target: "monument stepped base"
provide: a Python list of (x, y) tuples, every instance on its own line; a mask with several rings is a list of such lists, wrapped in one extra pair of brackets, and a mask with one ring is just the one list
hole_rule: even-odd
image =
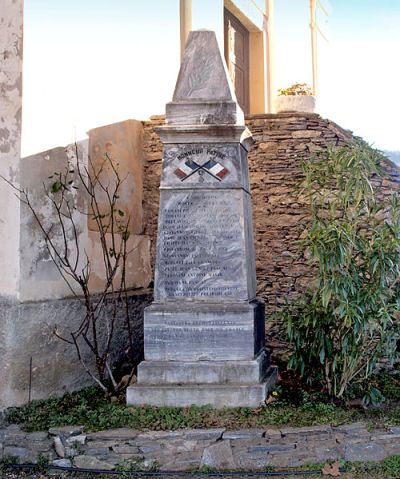
[(153, 385), (139, 384), (132, 386), (127, 389), (127, 405), (136, 406), (144, 404), (154, 406), (188, 407), (192, 405), (201, 406), (209, 405), (215, 408), (234, 407), (257, 407), (264, 403), (266, 397), (276, 382), (277, 368), (270, 367), (266, 375), (261, 383), (240, 383), (212, 384), (208, 383), (202, 384), (167, 384)]
[(138, 384), (142, 385), (197, 384), (238, 384), (261, 383), (270, 365), (269, 355), (266, 350), (263, 350), (256, 359), (250, 360), (198, 361), (143, 361), (138, 367)]

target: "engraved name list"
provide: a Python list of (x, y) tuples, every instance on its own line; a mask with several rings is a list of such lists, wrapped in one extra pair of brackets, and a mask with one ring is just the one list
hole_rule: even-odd
[(230, 296), (235, 297), (243, 291), (243, 266), (238, 253), (243, 246), (242, 231), (240, 227), (240, 192), (234, 201), (220, 192), (206, 191), (176, 192), (166, 200), (160, 224), (158, 251), (158, 283), (163, 296), (167, 298), (184, 297), (211, 297)]

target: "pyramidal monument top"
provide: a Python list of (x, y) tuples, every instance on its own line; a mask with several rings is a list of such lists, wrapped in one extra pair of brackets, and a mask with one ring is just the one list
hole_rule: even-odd
[(175, 124), (196, 125), (244, 125), (244, 115), (238, 104), (232, 83), (216, 39), (215, 32), (206, 30), (190, 31), (187, 42), (172, 100), (166, 107), (166, 123), (171, 125)]

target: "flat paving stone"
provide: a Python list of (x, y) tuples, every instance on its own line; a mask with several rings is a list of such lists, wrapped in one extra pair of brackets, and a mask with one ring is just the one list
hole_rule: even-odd
[(345, 460), (352, 461), (381, 461), (388, 455), (382, 445), (370, 442), (372, 443), (354, 444), (346, 445), (345, 450)]
[(119, 441), (126, 440), (135, 439), (140, 433), (139, 431), (129, 428), (117, 428), (119, 429), (114, 429), (90, 433), (86, 436), (88, 441), (95, 440), (110, 440), (115, 439)]
[(219, 441), (219, 442), (204, 449), (201, 460), (200, 466), (208, 466), (217, 470), (229, 470), (237, 468), (232, 453), (232, 449), (230, 445), (230, 441)]
[(263, 437), (265, 433), (265, 429), (242, 429), (244, 430), (229, 431), (225, 431), (221, 437), (225, 440), (249, 439), (250, 439)]
[(56, 436), (60, 436), (67, 437), (81, 434), (84, 430), (84, 426), (64, 426), (60, 427), (53, 427), (48, 430), (49, 434)]
[(74, 466), (78, 468), (89, 469), (111, 470), (115, 470), (115, 465), (108, 463), (97, 458), (92, 456), (84, 455), (78, 455), (73, 460)]

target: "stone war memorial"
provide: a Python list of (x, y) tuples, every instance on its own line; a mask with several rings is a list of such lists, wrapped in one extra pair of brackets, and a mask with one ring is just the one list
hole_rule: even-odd
[(213, 31), (193, 31), (189, 35), (172, 101), (166, 105), (166, 124), (157, 129), (164, 147), (160, 194), (160, 206), (154, 292), (154, 302), (145, 310), (144, 325), (145, 360), (138, 366), (138, 382), (127, 390), (127, 403), (131, 405), (182, 406), (210, 404), (215, 407), (256, 407), (264, 401), (275, 380), (276, 369), (270, 366), (269, 355), (265, 348), (264, 305), (256, 296), (255, 260), (247, 156), (253, 138), (244, 123), (244, 117), (237, 101)]

